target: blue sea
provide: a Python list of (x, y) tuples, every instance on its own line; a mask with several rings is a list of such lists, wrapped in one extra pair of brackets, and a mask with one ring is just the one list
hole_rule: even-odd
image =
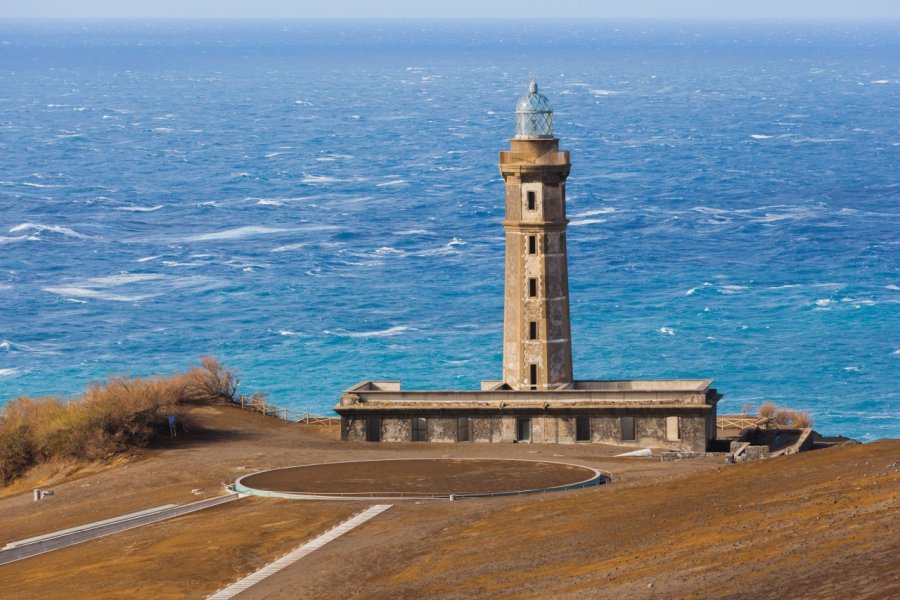
[(504, 187), (496, 163), (514, 130), (513, 109), (533, 73), (554, 105), (557, 135), (572, 159), (568, 191), (570, 280), (574, 361), (576, 378), (711, 377), (724, 397), (719, 412), (734, 412), (769, 401), (812, 412), (817, 430), (869, 440), (900, 434), (900, 23), (339, 21), (233, 22), (2, 22), (0, 39), (0, 403), (21, 394), (70, 396), (113, 373), (140, 375), (184, 370), (208, 353), (240, 372), (242, 392), (264, 391), (275, 404), (327, 415), (344, 388), (366, 378), (401, 379), (405, 388), (476, 388), (481, 379), (498, 378), (501, 367)]

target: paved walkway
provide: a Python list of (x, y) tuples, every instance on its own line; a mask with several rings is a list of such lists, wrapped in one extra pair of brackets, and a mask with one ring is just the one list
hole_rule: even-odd
[(392, 505), (373, 505), (342, 523), (246, 577), (209, 596), (207, 600), (229, 600), (257, 583), (290, 565), (319, 548), (330, 542), (392, 507)]
[(40, 536), (7, 544), (0, 552), (0, 565), (12, 562), (123, 531), (190, 513), (238, 499), (241, 495), (234, 493), (223, 496), (215, 497), (185, 505), (167, 505), (63, 530)]

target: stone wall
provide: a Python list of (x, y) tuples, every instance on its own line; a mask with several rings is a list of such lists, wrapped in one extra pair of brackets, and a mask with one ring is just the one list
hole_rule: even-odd
[[(635, 440), (622, 440), (621, 416), (617, 414), (599, 415), (583, 415), (590, 419), (590, 442), (629, 447), (658, 447), (677, 452), (705, 452), (707, 448), (707, 417), (704, 413), (680, 415), (681, 440), (668, 440), (666, 418), (674, 415), (659, 412), (635, 416)], [(531, 418), (532, 443), (576, 443), (577, 427), (577, 418), (575, 414), (561, 415), (527, 415), (504, 414), (500, 415), (477, 415), (471, 417), (471, 432), (469, 441), (479, 443), (511, 443), (517, 440), (517, 417)], [(458, 415), (422, 414), (427, 420), (427, 441), (451, 443), (457, 441)], [(383, 416), (381, 427), (381, 440), (387, 442), (412, 442), (412, 416), (408, 415)], [(342, 439), (353, 441), (366, 441), (366, 417), (342, 417)]]

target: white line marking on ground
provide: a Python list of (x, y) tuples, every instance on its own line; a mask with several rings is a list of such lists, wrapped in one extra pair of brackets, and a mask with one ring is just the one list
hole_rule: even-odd
[(343, 522), (326, 532), (246, 577), (209, 596), (206, 600), (228, 600), (307, 555), (392, 507), (392, 505), (374, 505)]

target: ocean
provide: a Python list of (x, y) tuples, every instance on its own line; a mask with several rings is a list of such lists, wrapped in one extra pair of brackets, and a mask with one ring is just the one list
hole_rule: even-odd
[(900, 435), (900, 23), (336, 21), (238, 22), (0, 22), (0, 403), (21, 394), (70, 396), (111, 374), (145, 375), (183, 370), (208, 353), (239, 372), (242, 392), (263, 391), (274, 404), (327, 415), (344, 389), (363, 379), (400, 379), (405, 388), (471, 388), (500, 375), (503, 304), (503, 185), (497, 157), (514, 132), (513, 109), (533, 74), (554, 106), (560, 147), (571, 151), (572, 171), (568, 181), (569, 259), (574, 366), (577, 379), (710, 377), (723, 395), (720, 414), (773, 402), (812, 412), (817, 431), (869, 440)]

